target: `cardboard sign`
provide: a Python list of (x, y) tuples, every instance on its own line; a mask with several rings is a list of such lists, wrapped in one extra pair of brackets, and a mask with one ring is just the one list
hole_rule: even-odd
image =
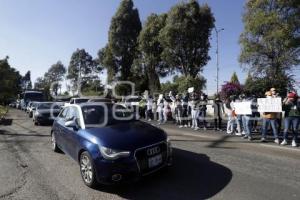
[(234, 109), (236, 114), (239, 115), (251, 115), (252, 113), (251, 105), (251, 101), (247, 102), (234, 102), (233, 105), (233, 109)]
[(257, 100), (258, 108), (258, 112), (282, 112), (282, 102), (281, 98), (258, 98)]
[(189, 89), (188, 87), (188, 93), (190, 93), (194, 92), (194, 87), (190, 87)]

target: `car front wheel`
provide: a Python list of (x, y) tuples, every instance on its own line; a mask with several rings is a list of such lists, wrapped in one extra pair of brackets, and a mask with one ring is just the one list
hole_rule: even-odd
[(55, 152), (59, 152), (59, 149), (56, 142), (55, 134), (53, 133), (51, 134), (51, 138), (52, 150)]
[(93, 162), (90, 155), (86, 151), (82, 153), (81, 152), (80, 159), (80, 170), (82, 178), (84, 182), (87, 186), (92, 188), (96, 187), (98, 183), (97, 183), (94, 166), (93, 167)]

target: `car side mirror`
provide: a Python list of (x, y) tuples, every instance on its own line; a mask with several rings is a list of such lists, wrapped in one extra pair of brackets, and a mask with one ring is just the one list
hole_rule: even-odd
[(72, 128), (77, 131), (78, 129), (79, 131), (80, 126), (78, 124), (76, 120), (69, 120), (71, 121), (66, 121), (65, 124), (66, 127)]

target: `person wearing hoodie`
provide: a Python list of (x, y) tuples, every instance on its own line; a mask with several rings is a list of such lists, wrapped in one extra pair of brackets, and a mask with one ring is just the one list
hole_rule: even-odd
[[(278, 118), (278, 113), (272, 112), (265, 112), (262, 117), (263, 121), (262, 128), (262, 135), (261, 142), (266, 142), (266, 136), (268, 129), (268, 128), (270, 124), (273, 132), (274, 138), (275, 140), (273, 141), (277, 144), (279, 144), (278, 131), (278, 123), (277, 116)], [(275, 98), (271, 96), (273, 95), (271, 91), (267, 91), (265, 94), (267, 98)]]
[(288, 132), (291, 127), (293, 135), (292, 145), (293, 147), (297, 147), (297, 138), (299, 129), (300, 119), (300, 100), (297, 94), (293, 92), (292, 92), (287, 95), (287, 98), (284, 99), (283, 104), (283, 110), (285, 111), (284, 128), (284, 139), (281, 144), (282, 145), (287, 145), (288, 143)]

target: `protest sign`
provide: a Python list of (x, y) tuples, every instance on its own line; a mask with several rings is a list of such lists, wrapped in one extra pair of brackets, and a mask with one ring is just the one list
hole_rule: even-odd
[(188, 93), (190, 93), (194, 92), (194, 87), (190, 87), (189, 89), (188, 87)]
[(252, 114), (251, 103), (251, 101), (247, 102), (234, 102), (233, 105), (233, 109), (234, 109), (236, 114), (241, 115), (248, 115)]
[(258, 108), (258, 112), (282, 112), (282, 103), (281, 98), (258, 98), (257, 100)]

